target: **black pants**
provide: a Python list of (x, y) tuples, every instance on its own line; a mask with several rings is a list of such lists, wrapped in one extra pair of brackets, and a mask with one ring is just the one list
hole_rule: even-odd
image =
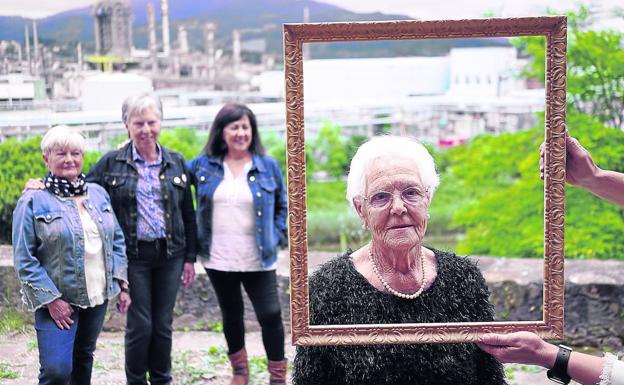
[(284, 359), (284, 331), (278, 294), (276, 274), (275, 270), (254, 272), (226, 272), (209, 269), (206, 270), (216, 293), (221, 310), (225, 337), (228, 345), (229, 354), (235, 353), (245, 346), (244, 327), (244, 306), (241, 289), (242, 284), (250, 299), (262, 330), (263, 343), (269, 360), (279, 361)]
[(139, 242), (138, 258), (128, 262), (128, 278), (132, 303), (128, 311), (125, 338), (125, 368), (128, 385), (141, 384), (147, 384), (146, 375), (149, 371), (150, 384), (170, 384), (172, 380), (171, 373), (171, 356), (173, 311), (181, 279), (184, 261), (182, 258), (166, 259), (166, 245), (164, 241), (148, 242)]

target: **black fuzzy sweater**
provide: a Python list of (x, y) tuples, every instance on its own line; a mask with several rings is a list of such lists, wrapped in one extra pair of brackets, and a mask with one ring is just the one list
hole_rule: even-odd
[[(310, 321), (311, 325), (414, 323), (493, 321), (493, 309), (488, 300), (489, 294), (485, 281), (475, 263), (465, 258), (434, 250), (438, 263), (436, 280), (421, 296), (413, 300), (403, 299), (377, 290), (355, 269), (349, 252), (323, 265), (310, 279)], [(456, 344), (371, 345), (298, 347), (294, 362), (293, 385), (325, 384), (330, 385), (399, 385), (406, 384), (421, 385), (432, 384), (474, 385), (505, 384), (503, 367), (491, 356), (470, 343)]]

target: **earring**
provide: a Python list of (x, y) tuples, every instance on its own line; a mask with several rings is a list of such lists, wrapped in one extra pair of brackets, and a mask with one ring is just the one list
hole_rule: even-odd
[(363, 230), (368, 230), (368, 227), (366, 223), (364, 222), (363, 221), (362, 225), (361, 225)]
[(427, 213), (426, 216), (427, 219), (430, 219), (431, 216), (430, 213)]

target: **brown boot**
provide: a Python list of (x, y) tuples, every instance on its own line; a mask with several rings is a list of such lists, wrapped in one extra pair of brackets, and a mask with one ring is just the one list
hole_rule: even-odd
[(228, 356), (232, 367), (233, 375), (232, 380), (230, 385), (247, 385), (249, 381), (249, 373), (247, 355), (245, 348), (243, 348), (235, 353)]
[(280, 361), (268, 361), (268, 370), (270, 374), (270, 380), (269, 385), (285, 385), (287, 376), (287, 360), (285, 359)]

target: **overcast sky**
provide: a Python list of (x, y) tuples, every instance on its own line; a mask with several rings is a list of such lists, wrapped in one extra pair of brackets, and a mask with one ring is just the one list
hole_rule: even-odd
[[(414, 18), (425, 19), (448, 19), (481, 17), (487, 12), (501, 17), (516, 16), (529, 16), (544, 15), (549, 7), (554, 10), (561, 11), (576, 9), (577, 0), (321, 0), (327, 3), (331, 3), (356, 12), (369, 12), (378, 11), (386, 13), (405, 14)], [(43, 17), (70, 9), (93, 4), (96, 0), (0, 0), (0, 15), (17, 15), (36, 18)], [(583, 2), (605, 11), (618, 7), (624, 10), (624, 0), (587, 0)], [(153, 1), (158, 4), (158, 0)]]

